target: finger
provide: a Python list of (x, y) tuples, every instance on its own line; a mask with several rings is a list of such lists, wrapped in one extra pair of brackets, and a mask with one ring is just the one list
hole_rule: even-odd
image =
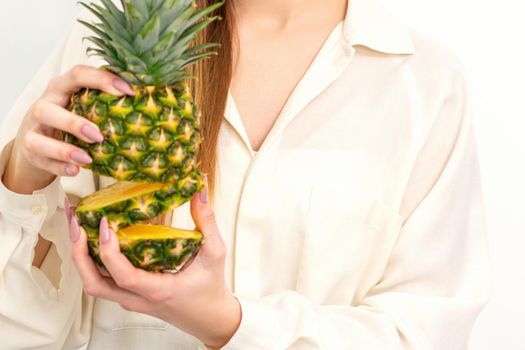
[(97, 126), (85, 118), (76, 115), (57, 105), (45, 100), (42, 100), (33, 106), (31, 115), (34, 121), (40, 124), (72, 134), (84, 141), (89, 143), (98, 142), (102, 142), (104, 138)]
[(79, 174), (79, 166), (47, 158), (40, 157), (30, 153), (27, 156), (28, 160), (36, 167), (44, 170), (55, 175), (62, 176), (73, 177)]
[(210, 205), (208, 197), (208, 188), (207, 186), (193, 198), (190, 205), (192, 217), (198, 230), (203, 234), (203, 243), (200, 255), (209, 255), (216, 258), (221, 257), (225, 254), (225, 246), (218, 228), (213, 210)]
[(105, 278), (100, 274), (93, 260), (89, 255), (87, 244), (87, 236), (84, 230), (78, 224), (77, 220), (74, 216), (71, 221), (70, 228), (71, 238), (73, 242), (72, 249), (72, 258), (82, 280), (86, 294), (96, 297), (105, 299), (116, 302), (122, 305), (135, 305), (146, 304), (146, 301), (139, 296), (129, 291), (119, 288), (111, 279)]
[(63, 75), (52, 80), (49, 84), (44, 97), (59, 105), (64, 106), (68, 103), (70, 96), (82, 88), (98, 89), (115, 96), (121, 96), (125, 94), (134, 95), (134, 92), (127, 82), (110, 72), (89, 66), (81, 65), (77, 65)]
[(149, 273), (143, 270), (135, 268), (131, 263), (120, 251), (118, 239), (113, 230), (109, 229), (106, 216), (101, 220), (100, 229), (100, 243), (99, 250), (101, 259), (105, 267), (115, 281), (118, 286), (124, 289), (132, 291), (151, 300), (163, 299), (158, 295), (168, 288), (168, 281), (172, 278), (172, 274), (161, 274)]
[(64, 202), (64, 210), (69, 224), (71, 224), (71, 221), (75, 211), (75, 208), (71, 206), (71, 205), (67, 197), (65, 197)]
[(70, 144), (63, 142), (57, 140), (35, 132), (28, 132), (26, 135), (26, 143), (25, 141), (26, 150), (36, 156), (53, 159), (59, 161), (81, 166), (92, 163), (92, 159), (86, 152), (79, 148)]

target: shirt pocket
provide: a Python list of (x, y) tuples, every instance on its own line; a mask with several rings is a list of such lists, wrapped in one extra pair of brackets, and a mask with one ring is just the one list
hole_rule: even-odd
[(119, 304), (101, 299), (95, 299), (93, 321), (94, 327), (106, 331), (116, 331), (134, 329), (166, 330), (170, 324), (166, 322), (148, 315), (132, 312), (124, 310)]
[(370, 288), (378, 282), (386, 266), (391, 251), (399, 234), (402, 218), (395, 209), (385, 203), (377, 197), (353, 193), (350, 189), (328, 184), (318, 184), (311, 187), (310, 196), (299, 268), (297, 289), (315, 303), (322, 304), (357, 304)]

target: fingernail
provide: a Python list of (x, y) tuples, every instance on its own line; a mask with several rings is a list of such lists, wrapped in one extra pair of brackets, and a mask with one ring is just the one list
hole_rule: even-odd
[(205, 185), (203, 189), (199, 192), (199, 199), (202, 204), (206, 204), (208, 201), (208, 190), (207, 177), (204, 178)]
[(66, 196), (64, 203), (64, 208), (67, 219), (69, 224), (71, 224), (72, 214), (71, 206), (69, 201)]
[(100, 223), (99, 229), (100, 243), (103, 244), (109, 242), (110, 238), (110, 234), (109, 229), (108, 222), (106, 217), (103, 217)]
[(71, 240), (74, 244), (75, 243), (79, 240), (80, 234), (80, 230), (76, 217), (72, 217), (70, 224), (70, 234)]
[(74, 161), (80, 164), (88, 164), (92, 163), (93, 160), (92, 159), (88, 154), (83, 151), (79, 150), (73, 150), (70, 154), (70, 158)]
[(104, 139), (103, 135), (100, 132), (97, 128), (90, 124), (87, 124), (82, 127), (81, 131), (84, 136), (93, 142), (97, 142), (99, 143), (103, 141)]
[(113, 80), (113, 87), (124, 93), (128, 95), (135, 95), (135, 93), (129, 84), (125, 81), (119, 78), (117, 78)]
[(199, 198), (200, 202), (204, 204), (207, 203), (208, 199), (208, 179), (207, 175), (204, 175), (203, 177), (204, 187), (199, 193)]
[(67, 176), (75, 176), (77, 172), (77, 167), (72, 165), (70, 165), (66, 167), (65, 171)]

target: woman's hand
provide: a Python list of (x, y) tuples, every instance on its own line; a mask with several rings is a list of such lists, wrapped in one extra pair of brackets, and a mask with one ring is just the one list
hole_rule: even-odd
[(92, 160), (88, 154), (75, 146), (66, 143), (61, 140), (62, 132), (71, 133), (87, 143), (101, 142), (103, 137), (97, 126), (86, 119), (71, 113), (67, 109), (71, 95), (83, 87), (101, 90), (114, 95), (134, 94), (132, 89), (126, 82), (109, 72), (87, 66), (78, 65), (63, 75), (51, 80), (42, 97), (33, 104), (29, 109), (21, 124), (13, 146), (3, 180), (6, 186), (15, 192), (29, 194), (48, 185), (57, 175), (68, 176), (74, 176), (78, 174), (80, 166), (89, 164)]
[(84, 284), (84, 289), (87, 294), (119, 303), (124, 309), (150, 315), (163, 320), (198, 338), (209, 348), (215, 349), (224, 346), (236, 331), (240, 323), (241, 315), (240, 304), (226, 286), (224, 273), (226, 249), (218, 230), (213, 213), (207, 198), (207, 188), (191, 200), (191, 213), (198, 229), (204, 236), (201, 249), (190, 265), (177, 274), (148, 272), (135, 268), (119, 250), (118, 240), (114, 232), (108, 228), (107, 220), (103, 218), (100, 228), (100, 257), (112, 278), (102, 276), (88, 253), (86, 233), (79, 226), (70, 208), (67, 212), (70, 220), (70, 230), (73, 243), (73, 258)]

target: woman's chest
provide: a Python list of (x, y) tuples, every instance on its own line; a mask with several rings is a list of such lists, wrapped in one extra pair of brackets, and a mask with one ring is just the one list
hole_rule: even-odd
[(233, 126), (226, 122), (221, 133), (219, 152), (218, 191), (215, 205), (222, 234), (231, 244), (232, 285), (239, 294), (254, 297), (284, 290), (297, 290), (316, 302), (352, 303), (379, 279), (398, 233), (401, 218), (396, 212), (414, 156), (404, 114), (403, 101), (397, 101), (397, 108), (378, 108), (372, 99), (366, 101), (358, 97), (334, 102), (333, 95), (328, 94), (313, 102), (284, 125), (278, 125), (255, 158)]

